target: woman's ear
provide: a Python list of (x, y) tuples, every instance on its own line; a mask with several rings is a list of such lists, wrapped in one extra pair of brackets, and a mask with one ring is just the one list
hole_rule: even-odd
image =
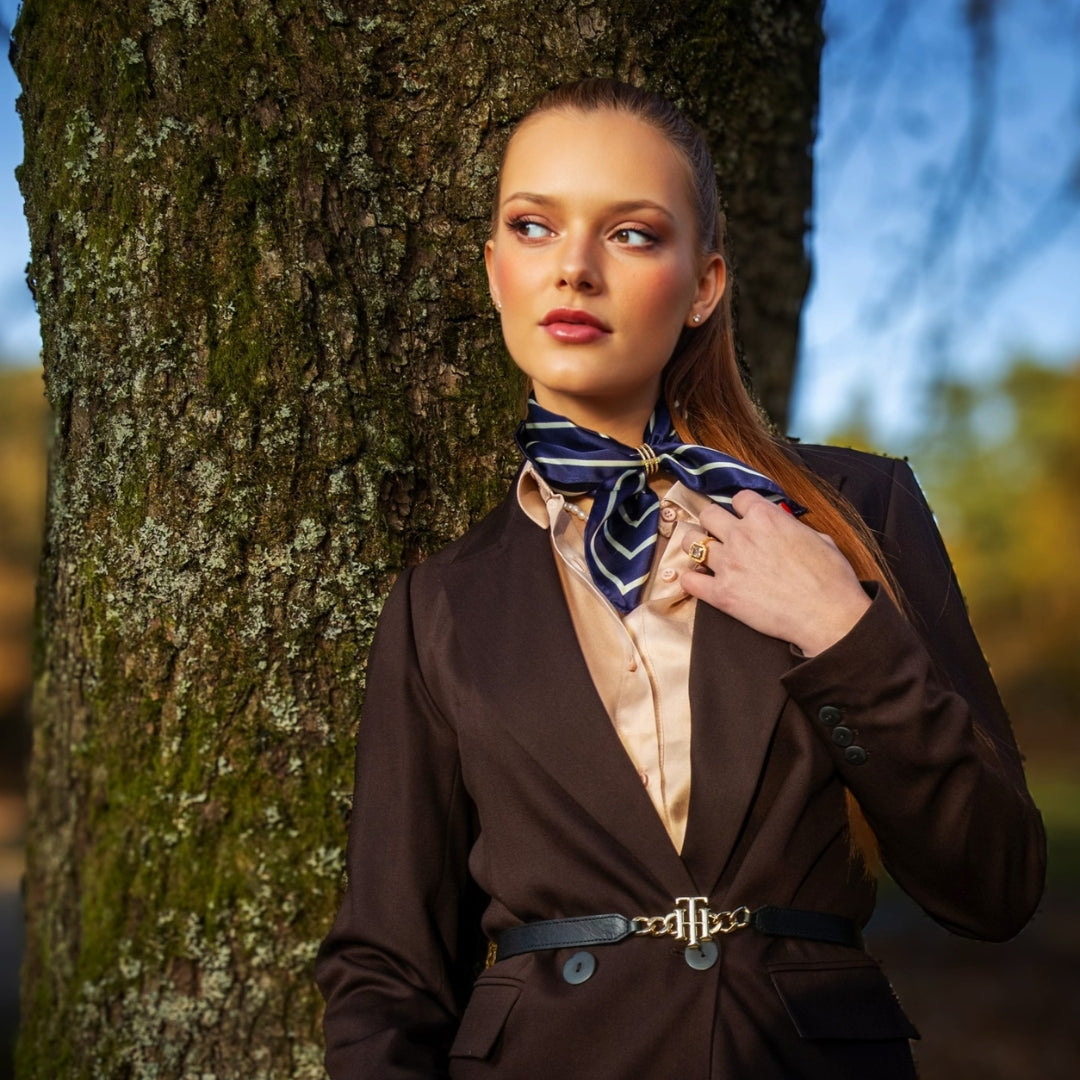
[(501, 302), (494, 281), (494, 271), (493, 267), (494, 259), (494, 239), (488, 239), (484, 246), (484, 257), (490, 295), (496, 309), (501, 311)]
[(721, 255), (714, 253), (704, 257), (694, 299), (686, 318), (686, 326), (699, 326), (708, 319), (723, 296), (726, 285), (726, 263)]

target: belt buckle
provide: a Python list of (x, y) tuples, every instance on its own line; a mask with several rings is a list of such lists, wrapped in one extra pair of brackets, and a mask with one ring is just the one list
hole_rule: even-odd
[(674, 910), (662, 916), (636, 916), (631, 920), (634, 934), (658, 937), (669, 936), (691, 948), (698, 948), (702, 942), (711, 941), (715, 936), (730, 933), (749, 925), (751, 913), (749, 907), (743, 906), (730, 910), (715, 912), (710, 909), (708, 897), (676, 897)]

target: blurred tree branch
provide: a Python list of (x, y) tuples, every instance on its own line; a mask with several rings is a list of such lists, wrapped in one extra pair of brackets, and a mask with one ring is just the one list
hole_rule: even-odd
[[(870, 129), (891, 122), (923, 147), (918, 196), (926, 205), (918, 221), (884, 260), (893, 266), (871, 285), (857, 315), (861, 325), (883, 333), (908, 320), (920, 300), (925, 310), (919, 331), (927, 364), (938, 370), (947, 366), (957, 329), (977, 318), (1023, 268), (1049, 248), (1072, 223), (1080, 203), (1080, 71), (1071, 64), (1072, 125), (1062, 131), (1041, 113), (1026, 117), (1022, 130), (1066, 151), (1055, 181), (1031, 180), (1032, 169), (1045, 167), (1046, 157), (1016, 143), (1015, 112), (1025, 104), (1010, 82), (1022, 77), (1008, 64), (1009, 35), (1020, 17), (1046, 40), (1074, 40), (1080, 49), (1080, 0), (1019, 4), (1017, 0), (954, 0), (955, 21), (962, 27), (967, 53), (939, 55), (925, 37), (941, 19), (926, 0), (887, 0), (871, 22), (831, 0), (824, 11), (828, 48), (838, 53), (836, 94), (844, 108), (820, 162), (830, 171), (834, 193)], [(956, 85), (963, 87), (964, 123), (949, 141), (936, 138), (948, 116), (950, 102), (925, 100), (924, 87), (940, 84), (944, 64), (956, 65)], [(853, 59), (843, 64), (845, 50)]]

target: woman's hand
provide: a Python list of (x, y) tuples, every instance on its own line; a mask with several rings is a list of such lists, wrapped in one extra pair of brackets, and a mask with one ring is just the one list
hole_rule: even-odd
[[(804, 525), (778, 505), (746, 489), (733, 496), (734, 515), (716, 505), (705, 508), (700, 517), (701, 524), (715, 540), (707, 545), (707, 566), (711, 574), (694, 571), (683, 574), (682, 589), (762, 633), (792, 643), (808, 657), (824, 650), (847, 634), (871, 603), (848, 562), (830, 537)], [(694, 533), (683, 540), (684, 551), (703, 535)]]

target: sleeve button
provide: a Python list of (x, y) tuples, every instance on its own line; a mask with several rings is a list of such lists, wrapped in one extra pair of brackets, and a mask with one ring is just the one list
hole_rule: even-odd
[(854, 741), (854, 731), (850, 728), (842, 725), (838, 725), (833, 728), (831, 735), (831, 739), (837, 746), (841, 747), (850, 748)]
[(868, 755), (866, 751), (863, 747), (856, 745), (849, 745), (844, 752), (844, 759), (847, 764), (855, 766), (861, 765), (865, 763)]
[(819, 710), (818, 717), (821, 723), (829, 727), (835, 726), (842, 718), (842, 713), (840, 709), (831, 705), (826, 705)]

